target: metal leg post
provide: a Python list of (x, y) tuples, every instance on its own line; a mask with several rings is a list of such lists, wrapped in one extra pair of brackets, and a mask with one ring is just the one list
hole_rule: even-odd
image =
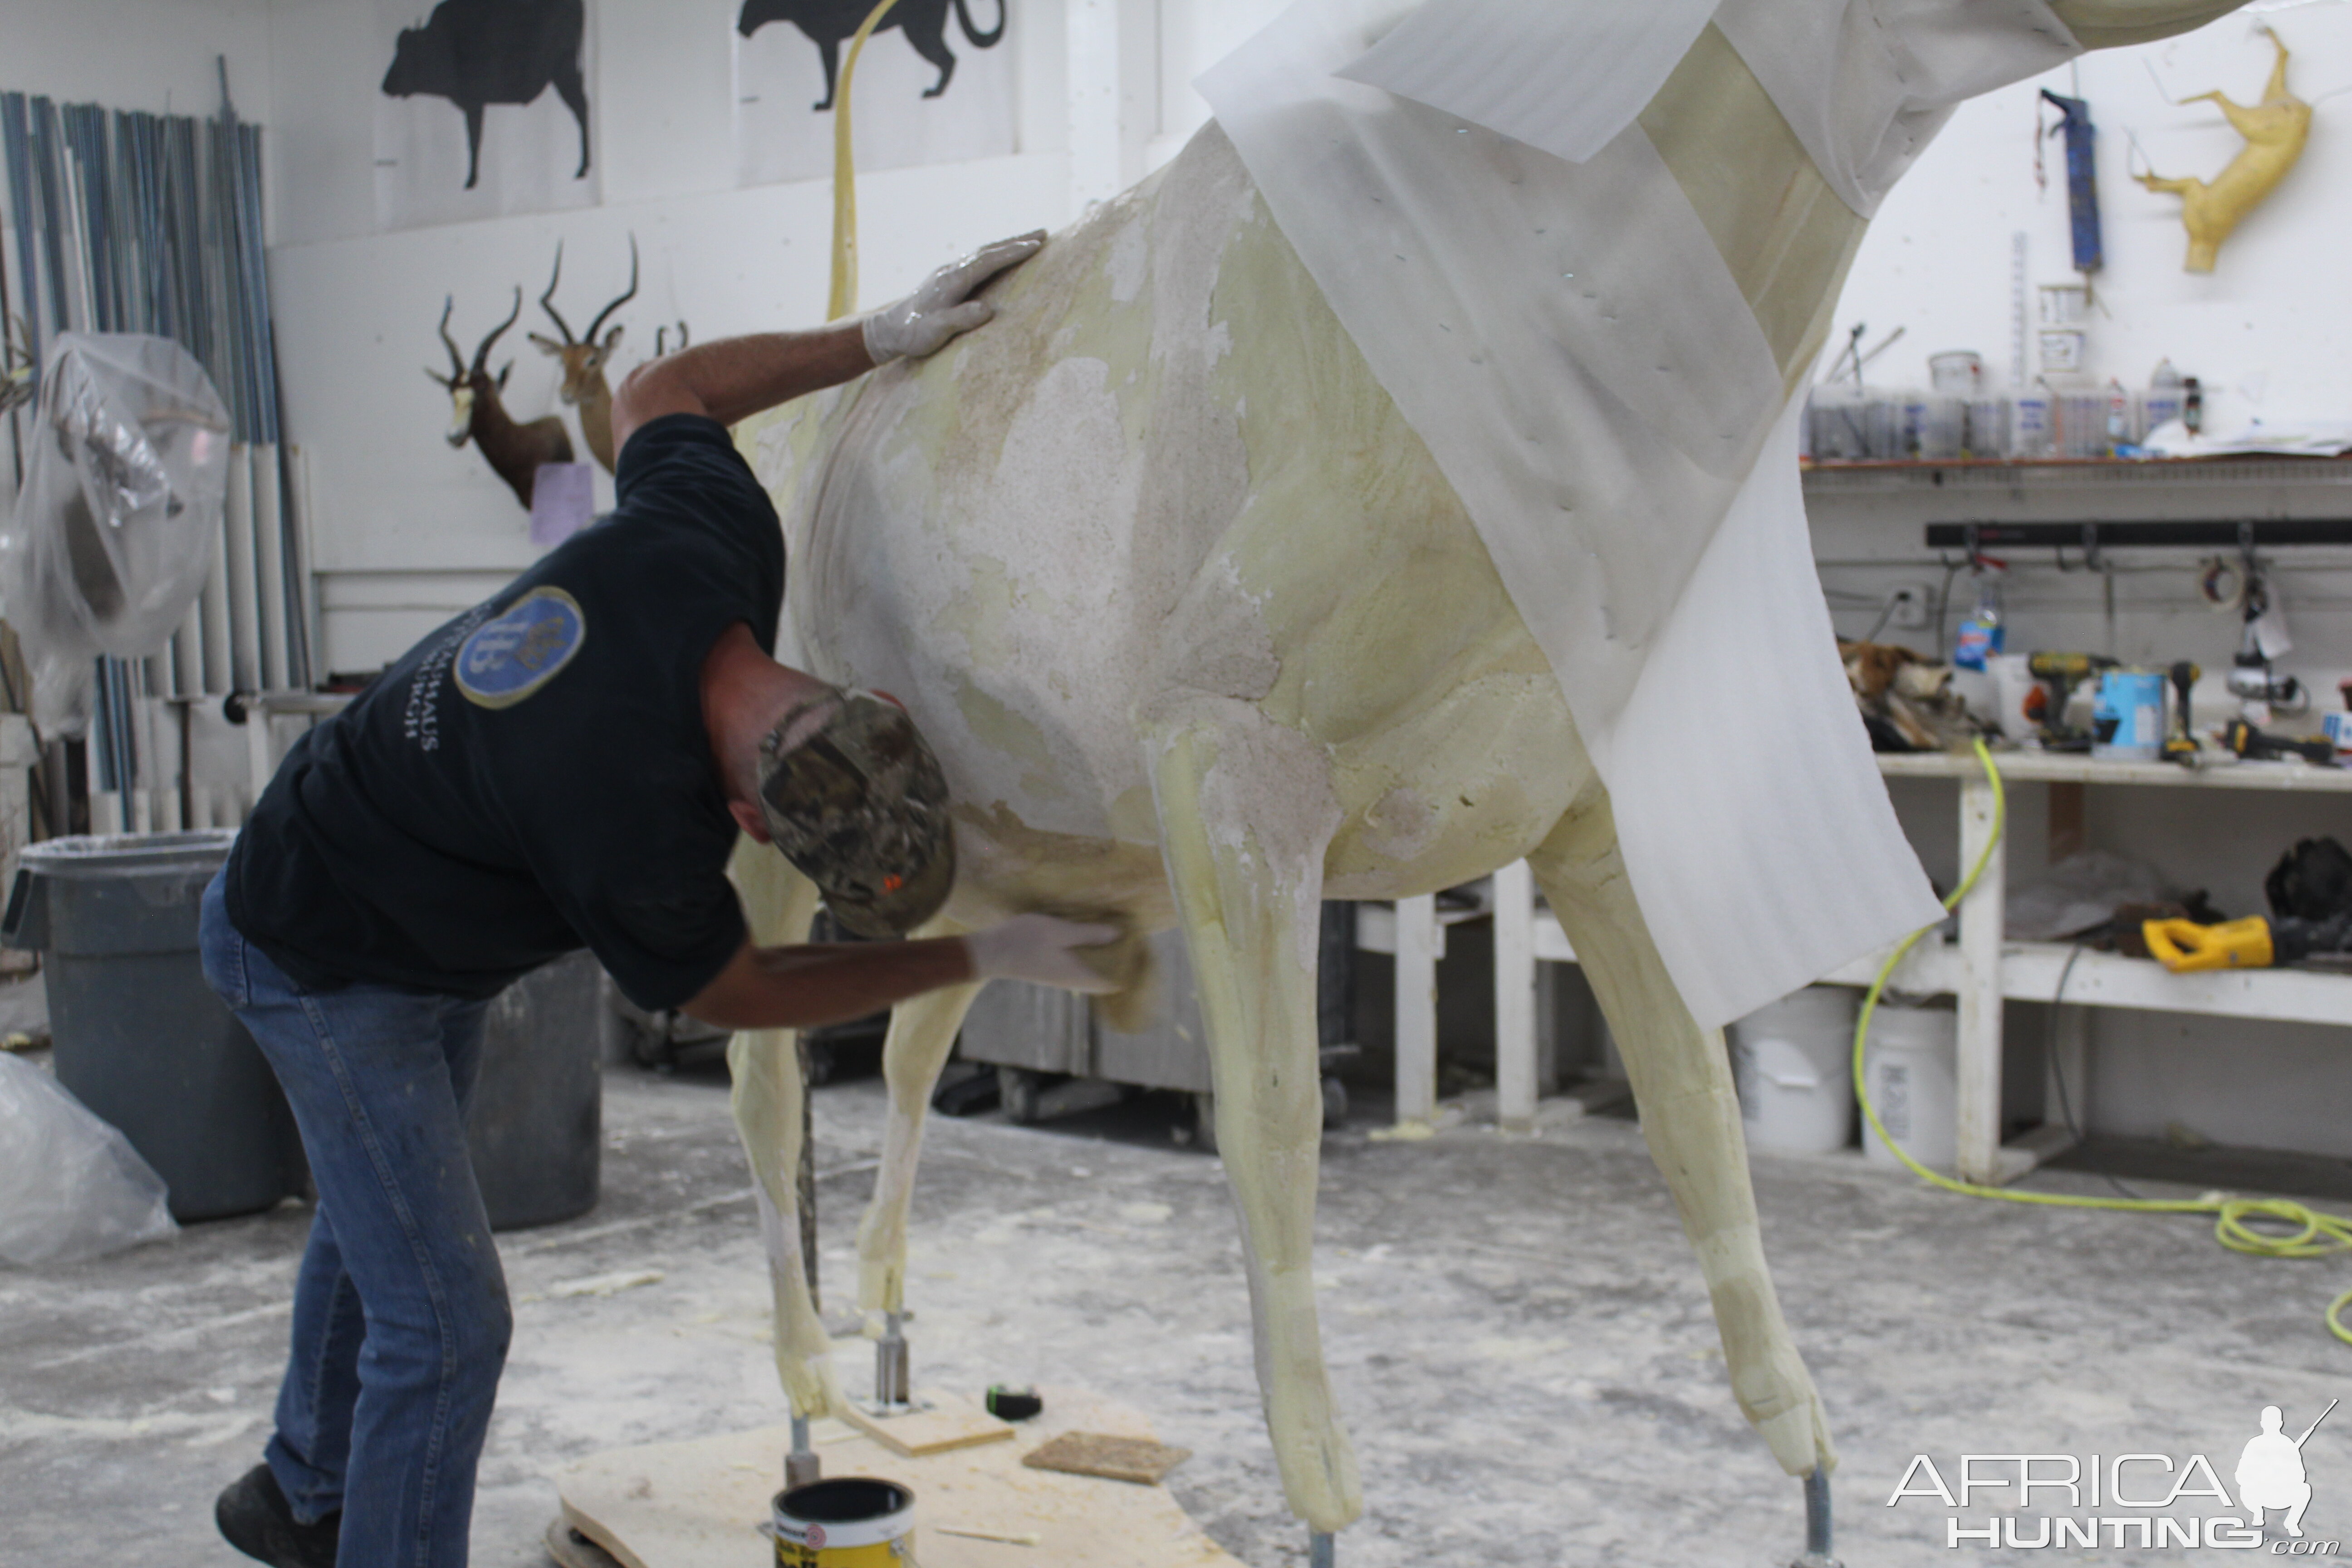
[(1336, 1534), (1318, 1531), (1310, 1533), (1310, 1547), (1309, 1568), (1336, 1568)]
[(1805, 1552), (1791, 1564), (1791, 1568), (1843, 1568), (1833, 1553), (1832, 1500), (1829, 1478), (1826, 1471), (1817, 1468), (1803, 1479), (1807, 1519)]

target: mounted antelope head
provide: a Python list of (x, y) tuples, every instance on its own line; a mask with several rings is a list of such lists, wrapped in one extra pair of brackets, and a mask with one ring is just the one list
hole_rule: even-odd
[(615, 324), (600, 343), (596, 336), (612, 312), (634, 297), (638, 286), (638, 250), (631, 235), (631, 279), (627, 289), (602, 310), (583, 336), (577, 340), (552, 303), (560, 278), (562, 247), (560, 242), (549, 289), (539, 301), (562, 335), (561, 342), (534, 332), (528, 336), (542, 351), (560, 359), (563, 366), (562, 401), (579, 407), (582, 434), (593, 456), (610, 473), (615, 461), (611, 423), (611, 388), (604, 370), (623, 334), (624, 327)]
[[(656, 327), (655, 358), (664, 357), (673, 351), (667, 345), (667, 324)], [(688, 323), (682, 319), (675, 323), (678, 335), (679, 341), (676, 347), (677, 351), (682, 351), (691, 345)]]
[(483, 339), (468, 364), (447, 330), (454, 300), (446, 298), (438, 331), (449, 356), (451, 371), (446, 377), (427, 367), (426, 375), (451, 394), (452, 421), (446, 437), (452, 447), (462, 447), (469, 438), (528, 510), (531, 502), (537, 469), (541, 464), (572, 462), (572, 450), (560, 417), (552, 415), (518, 425), (503, 408), (500, 395), (512, 367), (511, 360), (493, 378), (486, 368), (488, 356), (496, 341), (519, 319), (521, 293), (517, 285), (514, 306), (508, 318)]

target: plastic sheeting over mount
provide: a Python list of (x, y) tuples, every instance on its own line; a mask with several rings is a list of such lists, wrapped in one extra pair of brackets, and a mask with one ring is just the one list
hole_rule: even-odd
[(1718, 0), (1652, 0), (1638, 5), (1561, 5), (1558, 0), (1428, 0), (1339, 75), (1475, 121), (1572, 163), (1583, 163), (1605, 147), (1646, 105), (1706, 26)]
[[(1895, 819), (1853, 709), (1811, 558), (1786, 376), (1699, 214), (1634, 118), (1679, 60), (1629, 59), (1630, 90), (1530, 131), (1563, 152), (1607, 140), (1576, 163), (1496, 130), (1546, 119), (1528, 96), (1547, 70), (1590, 72), (1578, 50), (1608, 44), (1622, 9), (1612, 0), (1563, 0), (1556, 15), (1530, 17), (1522, 0), (1433, 0), (1427, 24), (1394, 0), (1301, 0), (1199, 82), (1282, 228), (1369, 363), (1456, 489), (1554, 671), (1612, 799), (1629, 875), (1676, 986), (1702, 1023), (1724, 1023), (1941, 914)], [(1714, 14), (1731, 43), (1781, 29), (1747, 65), (1841, 198), (1865, 214), (1959, 98), (2044, 68), (2077, 47), (2040, 0), (1732, 0)], [(1416, 65), (1406, 47), (1421, 27), (1452, 28), (1440, 57)], [(1340, 74), (1395, 81), (1444, 100), (1443, 110)]]
[(1867, 217), (1962, 100), (2052, 69), (2084, 51), (2044, 0), (1724, 0), (1714, 19), (1762, 84), (1826, 181), (1853, 212)]
[(35, 679), (33, 717), (44, 734), (81, 732), (90, 660), (101, 654), (134, 659), (162, 649), (203, 587), (214, 550), (219, 548), (232, 435), (228, 411), (200, 363), (171, 340), (145, 335), (64, 333), (54, 340), (27, 447), (27, 472), (12, 526), (0, 540), (0, 588), (6, 617), (21, 637)]

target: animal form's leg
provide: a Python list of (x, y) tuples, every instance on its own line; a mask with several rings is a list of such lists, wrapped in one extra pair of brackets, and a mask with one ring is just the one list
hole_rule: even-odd
[(588, 118), (588, 102), (583, 83), (577, 68), (576, 61), (569, 62), (554, 79), (553, 85), (562, 101), (574, 115), (578, 129), (581, 152), (580, 160), (574, 178), (585, 177), (590, 166), (590, 153)]
[(467, 103), (460, 106), (465, 115), (469, 150), (468, 172), (464, 189), (476, 188), (478, 171), (478, 156), (483, 127), (484, 107), (479, 103)]
[[(884, 1146), (875, 1193), (859, 1228), (860, 1305), (867, 1310), (903, 1311), (908, 1219), (923, 1131), (932, 1091), (980, 984), (946, 987), (902, 1002), (894, 1008), (885, 1046), (884, 1070), (891, 1101)], [(954, 934), (960, 928), (937, 921), (919, 933), (925, 936)]]
[(1644, 1138), (1668, 1184), (1708, 1287), (1737, 1401), (1785, 1470), (1795, 1477), (1834, 1468), (1835, 1458), (1821, 1402), (1787, 1329), (1763, 1254), (1738, 1109), (1720, 1031), (1699, 1028), (1671, 981), (1627, 879), (1606, 791), (1595, 780), (1529, 860), (1609, 1019), (1636, 1096)]
[(934, 84), (923, 91), (922, 96), (927, 99), (939, 97), (946, 90), (956, 68), (957, 58), (944, 38), (948, 8), (942, 1), (935, 10), (908, 17), (901, 28), (908, 41), (919, 56), (938, 68), (940, 74)]
[(2289, 101), (2293, 97), (2288, 86), (2288, 68), (2291, 57), (2288, 47), (2273, 29), (2265, 26), (2261, 29), (2269, 37), (2276, 50), (2276, 57), (2273, 72), (2266, 85), (2263, 101), (2267, 106)]
[(838, 40), (816, 37), (815, 42), (820, 51), (824, 80), (824, 93), (823, 99), (812, 107), (814, 111), (827, 111), (834, 107), (836, 89), (836, 79), (838, 65)]
[[(736, 1033), (728, 1046), (734, 1119), (754, 1177), (774, 1300), (774, 1351), (779, 1373), (797, 1416), (823, 1416), (840, 1407), (840, 1392), (826, 1335), (809, 1286), (804, 1261), (805, 1218), (800, 1210), (797, 1177), (803, 1155), (805, 1095), (794, 1030), (755, 1030)], [(772, 848), (745, 838), (730, 866), (755, 942), (766, 946), (805, 941), (819, 899), (816, 888)]]
[(1338, 1419), (1320, 1347), (1310, 1257), (1322, 1120), (1314, 966), (1318, 944), (1323, 856), (1339, 820), (1320, 749), (1240, 702), (1215, 702), (1154, 726), (1149, 742), (1160, 838), (1207, 1026), (1214, 1089), (1216, 1138), (1241, 1217), (1254, 1320), (1255, 1360), (1268, 1425), (1289, 1507), (1317, 1532), (1337, 1531), (1362, 1511), (1355, 1457)]

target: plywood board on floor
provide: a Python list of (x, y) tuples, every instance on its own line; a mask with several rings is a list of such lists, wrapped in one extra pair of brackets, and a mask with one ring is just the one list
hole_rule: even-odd
[[(1045, 1443), (1073, 1429), (1153, 1439), (1148, 1418), (1136, 1410), (1075, 1389), (1046, 1388), (1045, 1414), (1016, 1427), (1013, 1439), (910, 1458), (893, 1453), (853, 1427), (819, 1422), (814, 1440), (826, 1476), (872, 1475), (899, 1481), (917, 1494), (917, 1559), (927, 1568), (1243, 1568), (1205, 1536), (1164, 1488), (1028, 1468), (1021, 1458)], [(758, 1531), (777, 1489), (790, 1430), (782, 1426), (736, 1435), (612, 1451), (572, 1464), (555, 1476), (566, 1521), (628, 1568), (763, 1568), (773, 1562), (771, 1545)]]

